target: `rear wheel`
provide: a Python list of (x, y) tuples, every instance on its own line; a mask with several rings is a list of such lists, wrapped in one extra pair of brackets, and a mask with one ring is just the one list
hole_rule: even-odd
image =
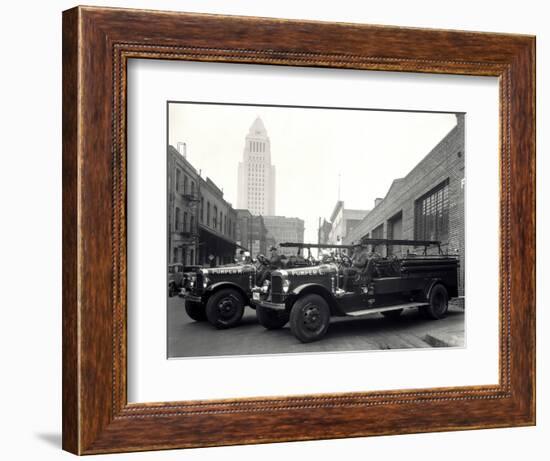
[(197, 302), (193, 301), (185, 300), (185, 309), (188, 316), (192, 319), (196, 321), (203, 321), (207, 320), (204, 304)]
[(233, 327), (239, 323), (244, 313), (244, 300), (241, 294), (237, 291), (230, 288), (222, 289), (210, 296), (206, 304), (206, 315), (209, 322), (217, 328), (222, 329)]
[(259, 323), (268, 330), (283, 328), (289, 321), (289, 316), (288, 312), (264, 308), (257, 305), (256, 310), (256, 315)]
[(421, 308), (421, 313), (427, 318), (436, 320), (444, 318), (447, 314), (448, 310), (448, 294), (446, 288), (440, 284), (436, 284), (432, 289), (430, 293), (429, 300), (429, 306)]
[(386, 318), (394, 320), (400, 318), (401, 315), (403, 311), (403, 309), (398, 309), (396, 310), (384, 311), (380, 313)]
[(290, 315), (290, 327), (292, 332), (301, 342), (306, 343), (321, 339), (326, 333), (328, 329), (330, 320), (330, 310), (328, 305), (324, 298), (316, 294), (309, 294), (297, 300), (292, 307)]

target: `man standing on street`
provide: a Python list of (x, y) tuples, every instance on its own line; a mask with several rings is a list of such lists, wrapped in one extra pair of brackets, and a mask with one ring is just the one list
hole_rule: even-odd
[(209, 262), (209, 266), (213, 268), (214, 267), (216, 266), (216, 262), (215, 257), (213, 254), (210, 254), (208, 257)]

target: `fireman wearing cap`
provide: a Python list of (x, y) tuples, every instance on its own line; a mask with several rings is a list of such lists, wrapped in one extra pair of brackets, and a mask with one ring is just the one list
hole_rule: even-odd
[(281, 265), (281, 257), (278, 252), (277, 248), (273, 245), (270, 249), (271, 253), (271, 256), (269, 260), (270, 265), (270, 269), (276, 269), (280, 267)]

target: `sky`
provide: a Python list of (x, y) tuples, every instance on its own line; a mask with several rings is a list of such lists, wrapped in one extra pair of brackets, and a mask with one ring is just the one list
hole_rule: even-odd
[(187, 143), (187, 158), (194, 167), (200, 170), (203, 178), (210, 177), (224, 192), (224, 198), (236, 207), (238, 164), (242, 160), (246, 136), (257, 115), (262, 118), (271, 142), (271, 159), (276, 168), (275, 211), (277, 215), (302, 218), (305, 222), (305, 241), (316, 242), (319, 217), (329, 219), (338, 199), (344, 200), (345, 208), (360, 209), (373, 209), (375, 198), (385, 196), (393, 180), (405, 176), (456, 124), (455, 114), (377, 110), (323, 109), (183, 103), (169, 103), (168, 142), (175, 147), (179, 141)]

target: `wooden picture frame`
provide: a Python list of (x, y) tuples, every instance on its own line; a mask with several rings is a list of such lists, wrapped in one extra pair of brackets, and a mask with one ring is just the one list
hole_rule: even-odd
[[(63, 449), (78, 454), (85, 454), (301, 440), (531, 425), (535, 424), (535, 38), (531, 36), (269, 19), (88, 7), (79, 7), (63, 12)], [(126, 61), (133, 58), (203, 61), (470, 75), (497, 76), (500, 83), (500, 304), (499, 385), (283, 397), (129, 404), (126, 397)]]

